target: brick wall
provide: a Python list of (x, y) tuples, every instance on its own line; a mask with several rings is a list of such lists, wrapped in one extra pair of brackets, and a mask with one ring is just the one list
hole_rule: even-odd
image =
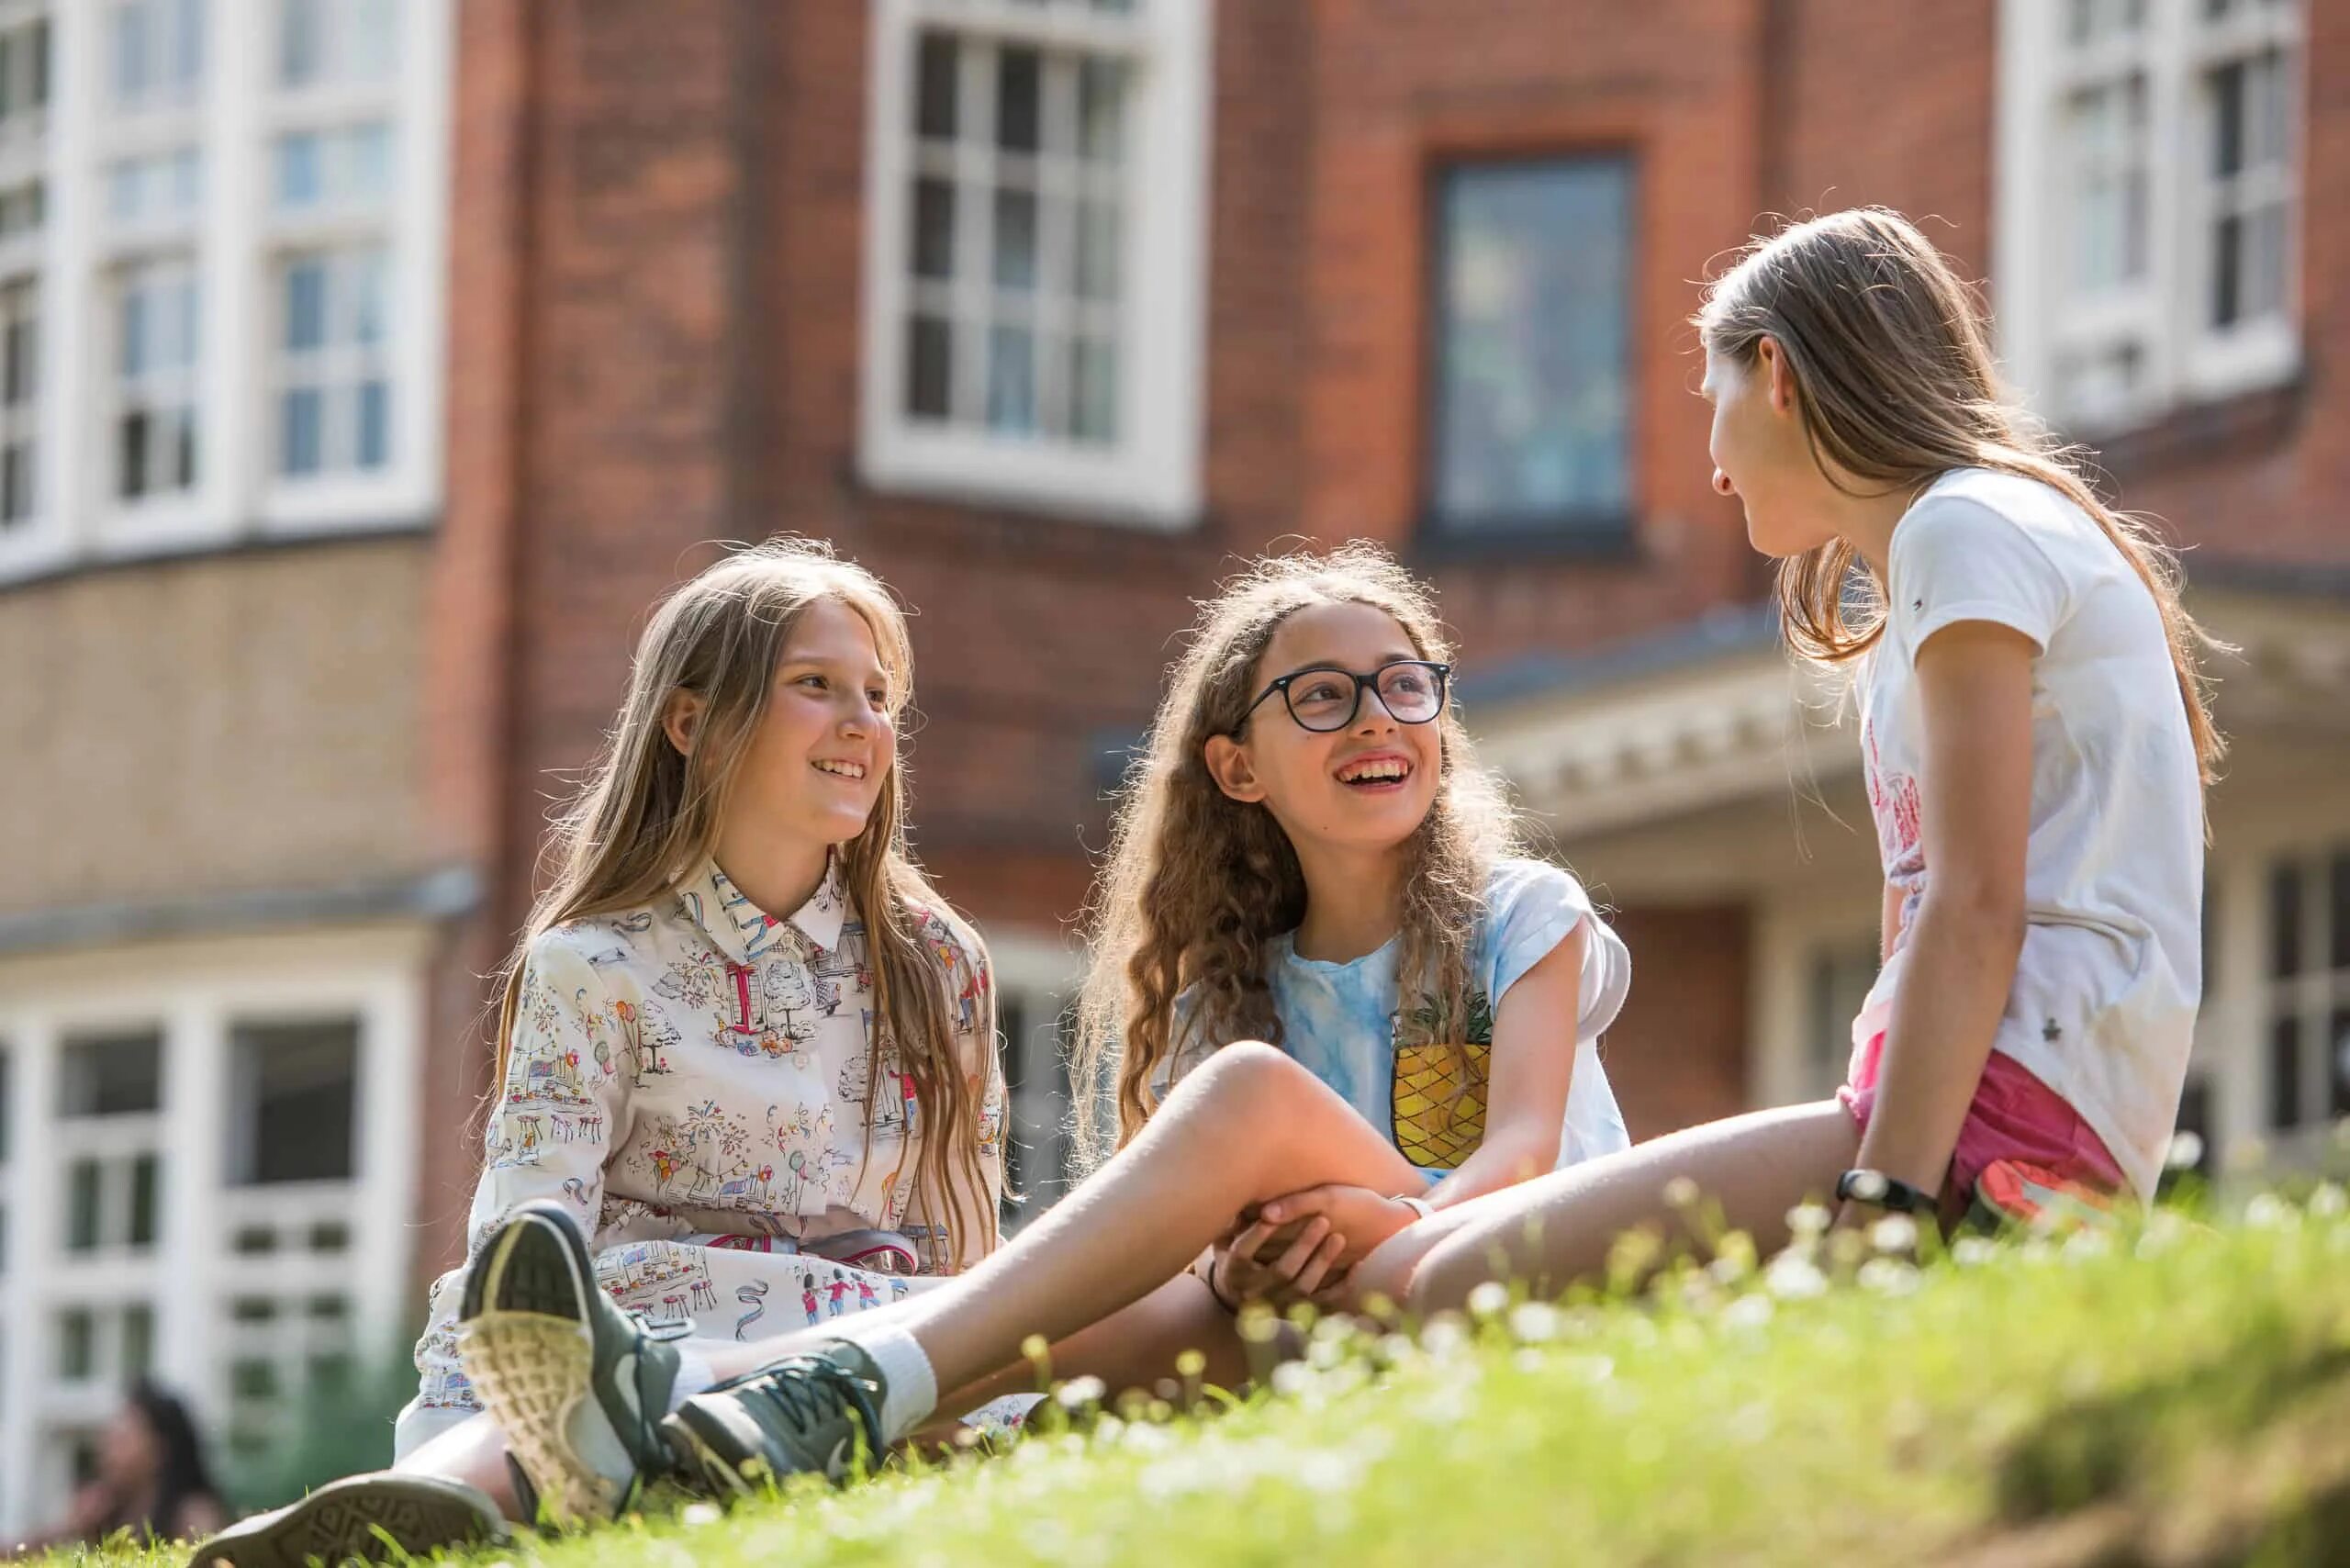
[(1610, 918), (1633, 956), (1633, 984), (1624, 1010), (1605, 1041), (1602, 1059), (1635, 1141), (1749, 1108), (1746, 1041), (1750, 951), (1749, 913), (1742, 905), (1627, 909)]
[[(468, 0), (459, 82), (451, 369), (451, 493), (429, 688), (437, 831), (491, 867), (487, 907), (445, 966), (442, 1081), (464, 1085), (477, 972), (522, 913), (549, 798), (589, 756), (618, 700), (630, 643), (650, 599), (705, 559), (704, 542), (789, 529), (835, 539), (913, 603), (921, 723), (911, 743), (918, 846), (952, 897), (987, 924), (1049, 929), (1078, 907), (1104, 822), (1100, 749), (1141, 729), (1193, 599), (1233, 560), (1285, 535), (1384, 538), (1432, 572), (1472, 666), (1659, 630), (1761, 586), (1735, 507), (1711, 495), (1690, 312), (1709, 263), (1747, 237), (1758, 214), (1883, 202), (1916, 213), (1975, 275), (1991, 261), (1993, 7), (1858, 7), (1832, 0), (1225, 0), (1214, 30), (1203, 524), (1173, 536), (871, 492), (856, 477), (867, 74), (866, 7), (848, 0), (677, 0), (660, 7)], [(1449, 160), (1624, 148), (1636, 162), (1632, 550), (1606, 560), (1437, 560), (1421, 537), (1430, 174)], [(2349, 329), (2350, 227), (2330, 201), (2350, 172), (2350, 14), (2313, 6), (2308, 289), (2311, 373), (2292, 396), (2208, 416), (2115, 457), (2132, 501), (2169, 512), (2232, 553), (2312, 560), (2341, 553), (2327, 499), (2350, 483), (2326, 357)], [(1636, 1130), (1651, 1131), (1742, 1103), (1744, 917), (1738, 910), (1630, 910), (1623, 919), (1645, 979), (1610, 1050)]]

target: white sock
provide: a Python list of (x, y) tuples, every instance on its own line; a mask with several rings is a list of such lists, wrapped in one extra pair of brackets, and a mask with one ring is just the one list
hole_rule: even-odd
[(717, 1380), (713, 1371), (704, 1357), (680, 1344), (677, 1374), (668, 1396), (667, 1413), (674, 1414), (686, 1401), (712, 1387)]
[(845, 1327), (839, 1337), (867, 1352), (882, 1374), (884, 1389), (881, 1443), (892, 1444), (908, 1435), (934, 1411), (938, 1396), (935, 1372), (926, 1353), (910, 1332), (883, 1322)]

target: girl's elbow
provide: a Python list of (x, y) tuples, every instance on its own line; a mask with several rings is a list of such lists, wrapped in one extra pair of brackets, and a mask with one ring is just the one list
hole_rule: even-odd
[[(2020, 886), (2008, 886), (1961, 876), (1934, 888), (1926, 901), (1936, 924), (1953, 935), (1971, 940), (1996, 953), (2015, 954), (2020, 952), (2027, 924), (2024, 897)], [(1929, 910), (1921, 908), (1921, 924)]]

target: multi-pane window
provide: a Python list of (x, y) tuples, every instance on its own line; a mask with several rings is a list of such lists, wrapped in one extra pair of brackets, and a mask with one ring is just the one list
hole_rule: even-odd
[(351, 1268), (357, 1159), (361, 1021), (346, 1014), (305, 1020), (231, 1021), (228, 1041), (226, 1182), (218, 1244), (236, 1262), (219, 1319), (218, 1352), (227, 1371), (222, 1426), (229, 1450), (239, 1461), (252, 1462), (280, 1447), (303, 1401), (350, 1397), (357, 1353)]
[(294, 253), (282, 260), (277, 275), (280, 318), (277, 471), (287, 477), (382, 469), (390, 458), (390, 387), (386, 335), (388, 259), (382, 247)]
[(453, 0), (0, 0), (0, 579), (93, 555), (118, 556), (337, 527), (398, 525), (435, 515), (441, 481), (438, 408)]
[(2350, 1116), (2350, 844), (2327, 852), (2278, 858), (2268, 869), (2266, 971), (2267, 1125), (2279, 1132)]
[(205, 66), (205, 0), (109, 0), (106, 37), (112, 96), (118, 108), (142, 110), (190, 105), (200, 94)]
[(2001, 169), (2007, 222), (2000, 238), (2000, 314), (2010, 368), (2062, 422), (2092, 431), (2131, 424), (2182, 401), (2218, 397), (2279, 380), (2295, 367), (2302, 0), (2008, 0)]
[(105, 213), (110, 227), (118, 232), (186, 224), (194, 219), (202, 203), (202, 162), (200, 151), (191, 144), (159, 152), (124, 157), (108, 165), (106, 180)]
[(207, 52), (203, 0), (107, 0), (100, 11), (108, 107), (103, 118), (95, 206), (106, 259), (99, 296), (106, 390), (104, 494), (119, 511), (183, 503), (196, 492), (204, 459), (201, 322), (205, 285), (197, 259), (207, 170), (200, 110)]
[(2207, 265), (2204, 319), (2214, 329), (2226, 330), (2246, 321), (2282, 315), (2288, 309), (2295, 204), (2292, 160), (2295, 93), (2292, 59), (2281, 44), (2265, 37), (2247, 52), (2223, 52), (2204, 69), (2201, 84), (2204, 119), (2199, 161), (2208, 173), (2203, 190), (2201, 240)]
[(865, 465), (882, 483), (935, 484), (1090, 511), (1181, 521), (1195, 497), (1207, 9), (1181, 0), (882, 0), (876, 7)]
[(388, 82), (397, 67), (397, 0), (283, 0), (278, 9), (275, 62), (277, 82), (287, 90)]
[(397, 12), (391, 0), (279, 0), (267, 193), (273, 231), (272, 473), (284, 484), (365, 476), (384, 471), (394, 461), (394, 370), (389, 345), (394, 256), (391, 213), (397, 185)]
[(1844, 1081), (1852, 1051), (1854, 1022), (1876, 980), (1880, 969), (1878, 941), (1871, 936), (1816, 949), (1810, 962), (1807, 1012), (1808, 1019), (1801, 1090), (1807, 1095), (1826, 1097)]
[(359, 1027), (356, 1019), (337, 1018), (311, 1023), (246, 1023), (232, 1028), (229, 1044), (229, 1180), (235, 1185), (351, 1181), (356, 1173), (356, 1104)]
[(27, 533), (42, 501), (36, 485), (37, 453), (39, 445), (43, 289), (41, 240), (47, 205), (44, 164), (50, 82), (50, 22), (43, 8), (19, 1), (0, 6), (0, 539)]
[(116, 390), (113, 421), (116, 494), (125, 504), (184, 494), (196, 487), (199, 459), (199, 296), (196, 271), (192, 262), (172, 258), (130, 263), (113, 276)]
[(24, 130), (38, 130), (45, 116), (50, 97), (50, 23), (45, 15), (35, 14), (11, 18), (0, 28), (0, 138), (11, 137)]
[(1005, 1223), (1013, 1227), (1029, 1221), (1064, 1194), (1069, 1187), (1070, 1150), (1068, 1126), (1070, 1100), (1066, 1062), (1070, 1016), (1052, 992), (1005, 988), (999, 991), (999, 1019), (1009, 1101), (1004, 1155)]
[(28, 277), (0, 286), (0, 531), (20, 525), (33, 515), (37, 503), (36, 479), (39, 423), (39, 284)]
[(1630, 502), (1629, 335), (1632, 172), (1621, 155), (1456, 165), (1440, 175), (1435, 207), (1437, 276), (1429, 502), (1434, 526), (1446, 532), (1507, 532), (1614, 535), (1625, 529)]
[(1130, 66), (1125, 59), (1075, 49), (1055, 50), (938, 29), (920, 35), (912, 114), (914, 145), (903, 411), (912, 419), (1082, 444), (1112, 443), (1120, 431), (1118, 386)]
[(159, 1233), (162, 1036), (153, 1030), (68, 1037), (60, 1054), (58, 1167), (63, 1180), (62, 1244), (68, 1255), (151, 1250)]

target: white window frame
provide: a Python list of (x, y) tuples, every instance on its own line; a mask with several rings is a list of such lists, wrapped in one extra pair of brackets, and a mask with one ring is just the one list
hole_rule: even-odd
[[(277, 129), (348, 111), (354, 101), (342, 84), (280, 88), (277, 0), (205, 0), (204, 77), (195, 99), (125, 116), (114, 105), (108, 5), (50, 2), (50, 95), (44, 136), (0, 127), (0, 189), (38, 174), (46, 183), (43, 230), (21, 242), (41, 277), (39, 498), (33, 521), (0, 533), (0, 581), (70, 567), (84, 560), (131, 558), (231, 545), (256, 537), (308, 537), (356, 529), (430, 525), (443, 498), (446, 263), (454, 0), (405, 0), (398, 7), (400, 65), (382, 95), (395, 106), (392, 191), (387, 206), (365, 216), (328, 213), (280, 220), (266, 201)], [(362, 476), (281, 483), (274, 476), (276, 326), (272, 292), (278, 255), (357, 232), (390, 243), (390, 465)], [(201, 301), (198, 487), (190, 495), (124, 508), (115, 495), (108, 270), (123, 257), (182, 248), (196, 265)], [(106, 173), (117, 159), (184, 142), (201, 150), (203, 204), (190, 222), (128, 232), (108, 221)], [(0, 0), (0, 22), (43, 9), (35, 0)], [(0, 248), (0, 273), (12, 273), (11, 247)]]
[[(2335, 1053), (2350, 1048), (2333, 1036), (2333, 1018), (2350, 1010), (2350, 969), (2333, 966), (2331, 878), (2334, 858), (2350, 855), (2350, 838), (2337, 837), (2273, 853), (2261, 861), (2264, 875), (2257, 906), (2262, 939), (2253, 989), (2259, 998), (2259, 1025), (2251, 1041), (2262, 1090), (2258, 1102), (2262, 1136), (2279, 1142), (2319, 1141), (2336, 1118), (2333, 1104), (2337, 1073), (2344, 1070)], [(2299, 963), (2293, 974), (2274, 973), (2275, 913), (2272, 879), (2288, 867), (2299, 877)], [(2298, 1025), (2300, 1081), (2292, 1086), (2300, 1116), (2289, 1126), (2277, 1124), (2272, 1115), (2277, 1090), (2274, 1041), (2277, 1026), (2289, 1018)]]
[[(1042, 5), (997, 0), (875, 0), (871, 6), (859, 463), (864, 479), (875, 488), (989, 501), (1094, 521), (1174, 531), (1196, 524), (1201, 507), (1211, 27), (1209, 0), (1136, 0), (1131, 17), (1090, 11), (1078, 0)], [(907, 265), (913, 153), (912, 114), (916, 39), (925, 27), (983, 39), (1098, 50), (1131, 61), (1122, 244), (1116, 442), (1105, 450), (923, 425), (904, 415), (910, 283)]]
[[(37, 526), (41, 514), (43, 479), (40, 465), (41, 428), (40, 354), (43, 319), (41, 303), (42, 281), (38, 273), (0, 273), (0, 533)], [(31, 397), (21, 402), (10, 402), (6, 380), (9, 371), (9, 332), (20, 320), (31, 327), (33, 351), (28, 367), (32, 382)], [(21, 518), (7, 518), (5, 452), (21, 442), (29, 461), (27, 510)], [(19, 300), (29, 302), (29, 309), (19, 310)]]
[[(2300, 244), (2305, 204), (2306, 22), (2303, 0), (2251, 5), (2219, 25), (2204, 20), (2200, 0), (2143, 0), (2145, 20), (2139, 35), (2081, 51), (2062, 39), (2068, 7), (2047, 0), (2001, 0), (1998, 78), (1994, 287), (1999, 345), (2009, 380), (2058, 423), (2094, 434), (2145, 423), (2178, 406), (2223, 398), (2289, 382), (2300, 369)], [(2203, 76), (2213, 65), (2273, 46), (2285, 50), (2288, 60), (2288, 178), (2291, 193), (2281, 312), (2223, 328), (2209, 326), (2211, 177), (2208, 169), (2211, 113)], [(2049, 162), (2053, 149), (2067, 148), (2061, 120), (2073, 92), (2132, 67), (2145, 72), (2148, 92), (2146, 271), (2137, 286), (2092, 302), (2071, 297), (2067, 181)], [(2109, 409), (2080, 411), (2062, 408), (2058, 370), (2066, 359), (2125, 344), (2137, 344), (2143, 357), (2138, 384), (2130, 399)]]
[[(1060, 1025), (1065, 1012), (1073, 1004), (1083, 976), (1082, 959), (1057, 935), (1011, 928), (994, 928), (988, 942), (1003, 1039), (1000, 1043), (1010, 1094), (1006, 1136), (1007, 1147), (1025, 1128), (1046, 1133), (1036, 1151), (1065, 1166), (1040, 1180), (1034, 1168), (1021, 1172), (1024, 1203), (1007, 1212), (1012, 1229), (1029, 1223), (1068, 1190), (1066, 1160), (1071, 1151), (1065, 1118), (1069, 1103)], [(1014, 1038), (1002, 1014), (1005, 1002), (1016, 1002), (1022, 1014), (1019, 1038)]]
[(1825, 1021), (1817, 1016), (1815, 977), (1819, 961), (1881, 946), (1881, 883), (1841, 882), (1829, 886), (1807, 887), (1788, 897), (1760, 900), (1753, 907), (1751, 933), (1755, 960), (1750, 970), (1747, 1098), (1750, 1106), (1767, 1107), (1818, 1100), (1833, 1093), (1842, 1081), (1850, 1051), (1838, 1049), (1843, 1036), (1822, 1037), (1821, 1028), (1848, 1031), (1852, 1020)]
[[(297, 1297), (330, 1287), (348, 1296), (350, 1342), (370, 1357), (408, 1333), (419, 1152), (417, 1047), (422, 1035), (430, 931), (402, 926), (365, 931), (310, 932), (9, 960), (0, 969), (0, 1037), (10, 1056), (7, 1271), (0, 1274), (0, 1535), (11, 1540), (52, 1519), (68, 1494), (56, 1484), (65, 1455), (43, 1438), (98, 1427), (112, 1414), (120, 1392), (100, 1375), (66, 1383), (53, 1375), (53, 1323), (59, 1311), (84, 1305), (108, 1311), (142, 1302), (153, 1305), (152, 1373), (187, 1396), (208, 1430), (227, 1408), (229, 1350), (241, 1341), (228, 1305), (242, 1294)], [(151, 1128), (164, 1161), (153, 1248), (141, 1252), (64, 1253), (64, 1182), (56, 1106), (61, 1040), (95, 1030), (160, 1028), (163, 1037), (161, 1113), (118, 1119)], [(354, 1178), (350, 1183), (230, 1187), (228, 1163), (230, 1031), (235, 1024), (324, 1015), (354, 1016), (360, 1024), (354, 1111)], [(265, 1282), (241, 1281), (226, 1248), (233, 1228), (251, 1210), (275, 1207), (305, 1218), (330, 1206), (352, 1230), (352, 1247), (328, 1269), (303, 1258), (274, 1262)], [(118, 1129), (101, 1126), (79, 1142), (114, 1138)]]
[[(417, 98), (421, 73), (409, 63), (420, 44), (411, 6), (402, 6), (401, 63), (392, 76), (378, 82), (327, 78), (297, 88), (281, 85), (280, 4), (274, 0), (263, 10), (263, 35), (257, 44), (263, 62), (265, 111), (254, 199), (265, 217), (260, 275), (258, 389), (261, 409), (252, 460), (263, 487), (263, 521), (272, 528), (297, 529), (324, 521), (377, 520), (404, 505), (420, 515), (431, 507), (431, 496), (402, 498), (400, 477), (408, 450), (421, 441), (438, 441), (437, 411), (418, 398), (433, 371), (416, 351), (442, 341), (437, 295), (420, 297), (412, 274), (429, 271), (436, 279), (445, 264), (436, 229), (431, 249), (420, 252), (420, 229), (414, 205), (419, 159), (433, 155), (420, 140)], [(387, 465), (377, 470), (331, 469), (302, 476), (281, 474), (284, 267), (297, 256), (315, 255), (333, 259), (370, 247), (386, 251), (389, 278), (386, 337), (370, 350), (334, 345), (319, 353), (321, 360), (381, 364), (391, 381)], [(390, 200), (384, 206), (337, 207), (330, 203), (308, 212), (278, 216), (274, 209), (277, 141), (282, 134), (313, 131), (330, 135), (387, 119), (393, 128)], [(446, 61), (434, 71), (436, 91), (445, 92)]]

